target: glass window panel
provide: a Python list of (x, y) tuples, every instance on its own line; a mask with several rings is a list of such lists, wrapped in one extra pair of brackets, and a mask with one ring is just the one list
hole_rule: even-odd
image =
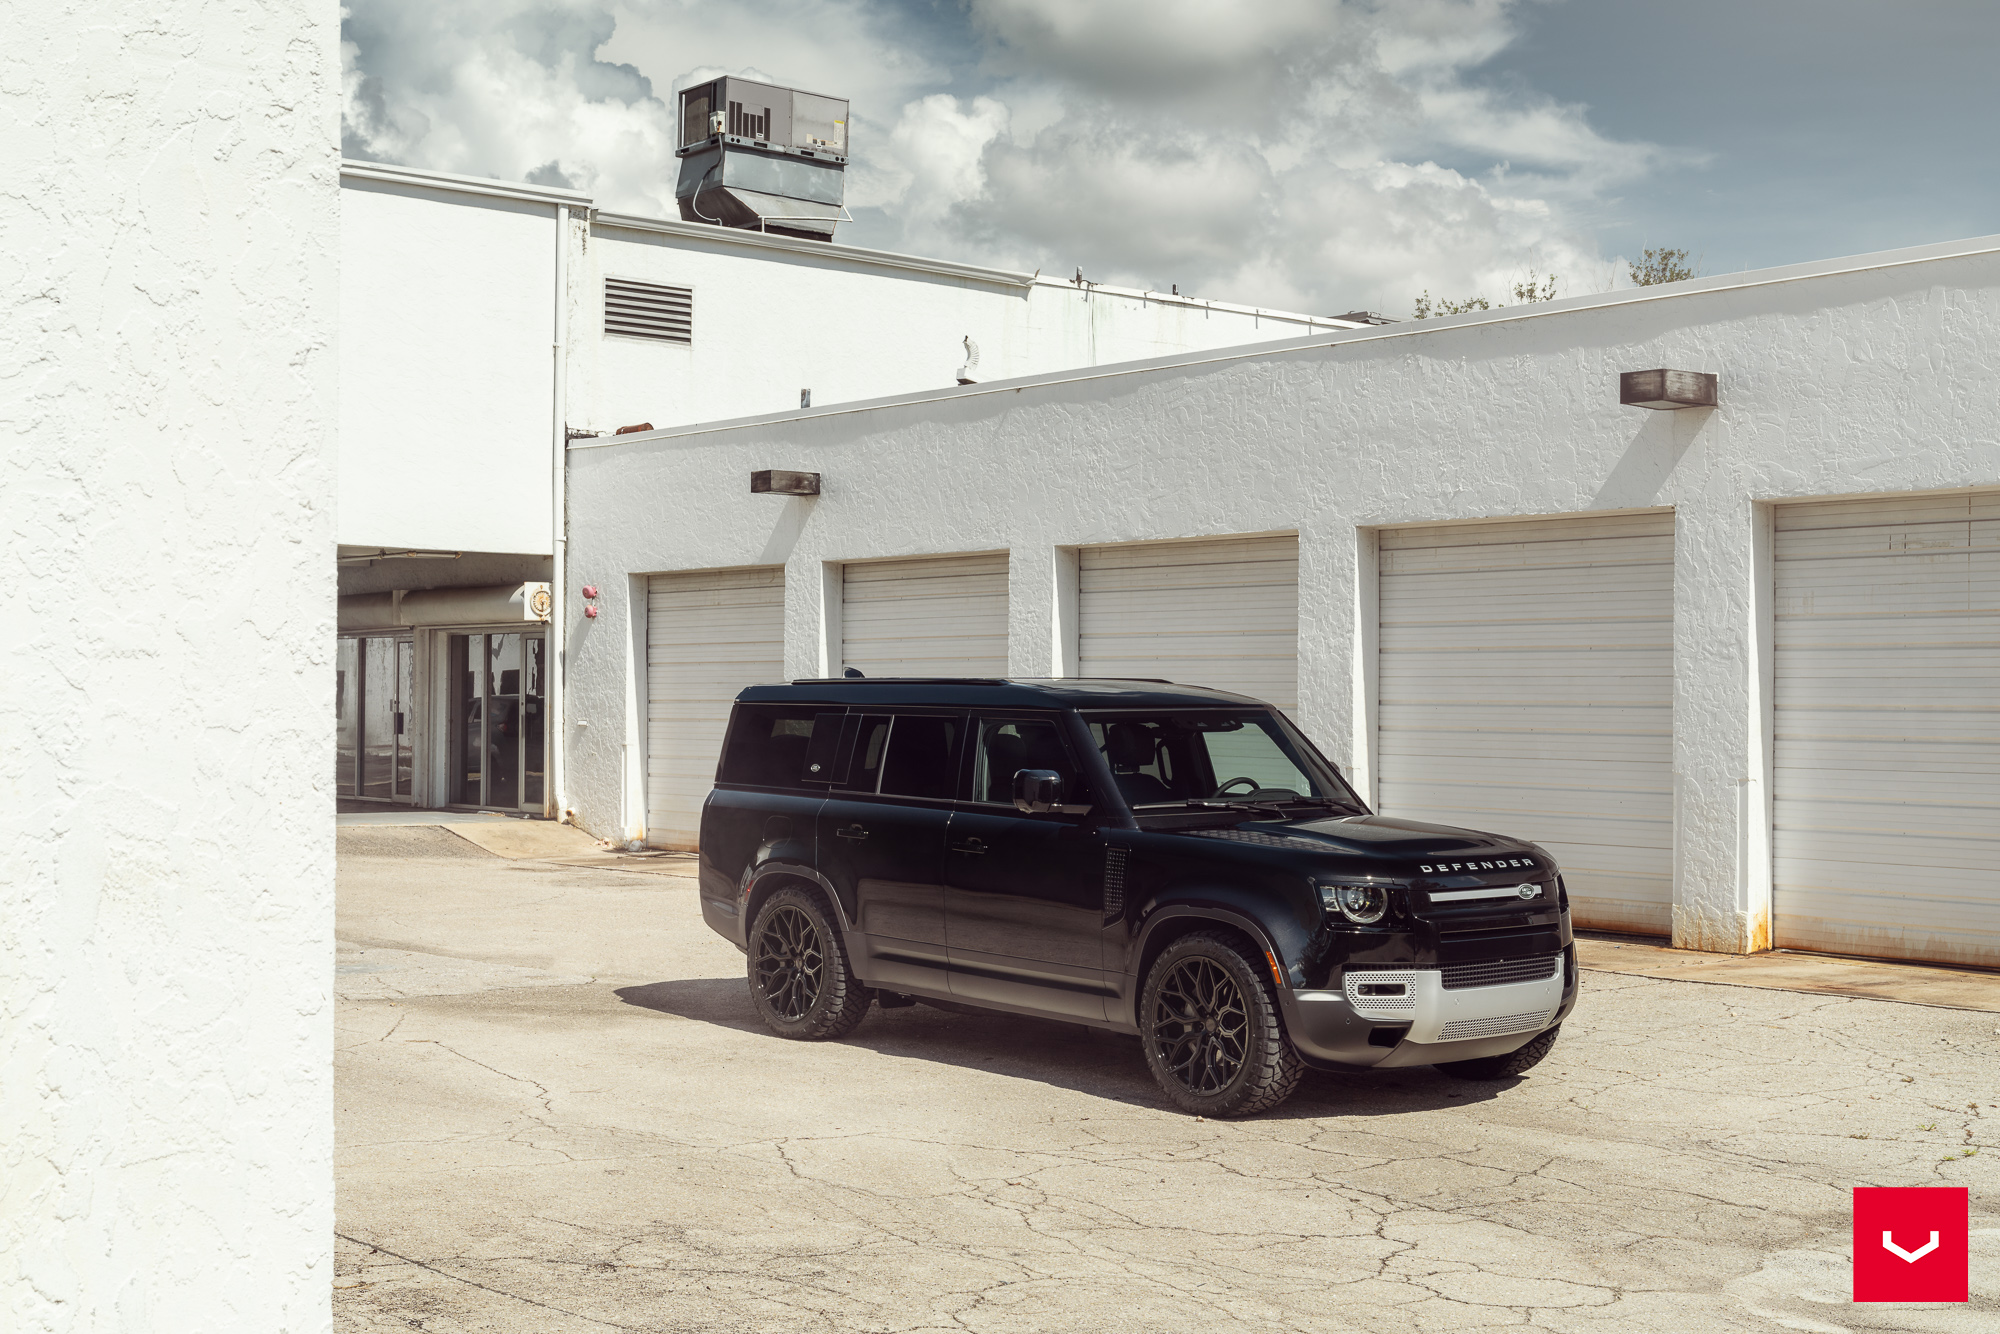
[(916, 715), (897, 715), (891, 730), (880, 789), (882, 793), (947, 800), (955, 797), (955, 775), (952, 763), (960, 720), (956, 718)]
[(1021, 769), (1053, 770), (1063, 777), (1066, 802), (1083, 801), (1080, 777), (1056, 723), (1051, 720), (986, 720), (982, 726), (979, 750), (975, 760), (974, 799), (982, 802), (1012, 804), (1014, 775)]
[(521, 804), (520, 780), (522, 719), (519, 695), (522, 673), (522, 636), (518, 634), (486, 635), (490, 660), (487, 682), (488, 686), (485, 757), (486, 787), (485, 805), (513, 809)]
[(409, 639), (396, 640), (396, 681), (394, 706), (397, 748), (395, 794), (406, 797), (413, 795), (414, 743), (414, 699), (413, 643)]
[(336, 685), (336, 792), (338, 796), (357, 796), (357, 762), (359, 743), (360, 699), (359, 645), (355, 639), (341, 637), (337, 642)]
[(1127, 803), (1134, 805), (1198, 800), (1320, 798), (1352, 801), (1352, 794), (1338, 775), (1298, 747), (1279, 719), (1268, 712), (1236, 713), (1177, 712), (1151, 716), (1113, 715), (1085, 720)]
[(721, 781), (750, 785), (801, 788), (805, 762), (819, 718), (826, 715), (837, 730), (841, 716), (823, 714), (816, 706), (746, 705), (737, 709), (719, 775)]
[(541, 636), (529, 636), (524, 642), (526, 660), (522, 706), (522, 740), (524, 751), (522, 805), (540, 807), (544, 802), (545, 709), (543, 696), (545, 641)]
[(453, 770), (452, 799), (455, 803), (476, 805), (482, 803), (485, 745), (483, 733), (486, 660), (485, 636), (450, 635), (449, 639), (449, 674), (451, 686), (452, 748), (456, 759)]
[(360, 796), (386, 800), (393, 795), (396, 740), (394, 721), (395, 640), (372, 637), (361, 641), (361, 763)]
[(860, 718), (846, 782), (843, 786), (850, 790), (874, 792), (879, 789), (883, 760), (886, 753), (892, 718), (884, 715), (871, 715)]

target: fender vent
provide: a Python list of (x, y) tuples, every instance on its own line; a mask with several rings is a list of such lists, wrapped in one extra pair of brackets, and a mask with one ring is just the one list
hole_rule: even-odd
[(1106, 850), (1103, 897), (1104, 912), (1108, 915), (1120, 914), (1124, 911), (1125, 895), (1125, 876), (1127, 849), (1123, 847), (1111, 847)]

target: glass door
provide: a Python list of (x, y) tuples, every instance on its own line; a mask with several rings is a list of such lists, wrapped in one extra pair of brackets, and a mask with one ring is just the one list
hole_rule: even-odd
[(448, 658), (452, 693), (452, 800), (458, 804), (509, 809), (542, 809), (544, 797), (544, 716), (545, 640), (541, 634), (497, 633), (449, 636)]
[(414, 800), (414, 733), (410, 701), (414, 685), (413, 641), (408, 637), (357, 636), (338, 639), (336, 701), (337, 796), (408, 801)]

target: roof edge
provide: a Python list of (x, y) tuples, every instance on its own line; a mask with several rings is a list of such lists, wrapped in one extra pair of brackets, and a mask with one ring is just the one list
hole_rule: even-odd
[(808, 256), (832, 257), (853, 263), (949, 276), (1022, 289), (1032, 286), (1037, 279), (1034, 274), (946, 260), (934, 259), (719, 226), (598, 210), (593, 214), (594, 225), (641, 231)]
[(1233, 362), (1323, 348), (1427, 336), (1470, 328), (1519, 322), (1593, 310), (1664, 301), (1969, 258), (2000, 255), (2000, 234), (1960, 240), (1597, 294), (1386, 326), (1361, 326), (1294, 338), (976, 383), (803, 409), (680, 425), (617, 437), (582, 438), (569, 442), (572, 450), (637, 445), (828, 417), (844, 416), (956, 399)]
[(440, 172), (385, 163), (343, 159), (340, 166), (340, 175), (343, 181), (351, 179), (417, 186), (488, 197), (510, 198), (552, 205), (592, 207), (592, 196), (584, 192)]

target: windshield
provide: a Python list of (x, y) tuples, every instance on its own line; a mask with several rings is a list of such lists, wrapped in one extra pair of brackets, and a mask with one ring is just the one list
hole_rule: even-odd
[(1278, 811), (1290, 804), (1307, 803), (1359, 810), (1361, 805), (1337, 774), (1298, 740), (1276, 716), (1262, 710), (1085, 715), (1085, 721), (1125, 800), (1133, 809), (1268, 805)]

